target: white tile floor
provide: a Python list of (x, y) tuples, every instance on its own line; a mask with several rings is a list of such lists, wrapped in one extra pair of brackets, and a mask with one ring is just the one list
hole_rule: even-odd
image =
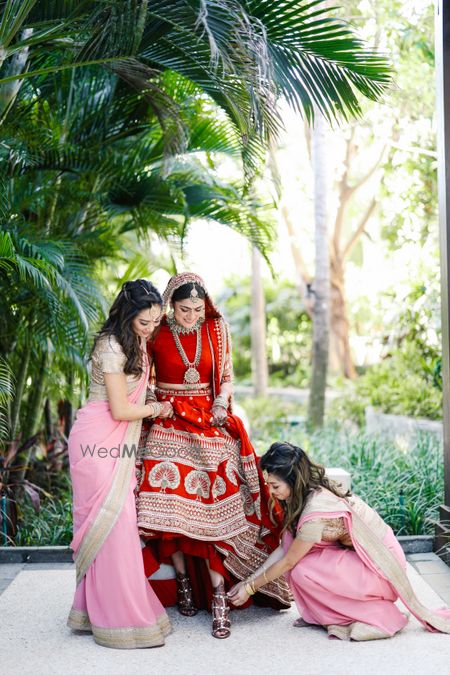
[[(172, 607), (169, 611), (175, 631), (167, 639), (165, 647), (151, 650), (111, 650), (97, 646), (90, 635), (74, 635), (66, 628), (65, 623), (74, 588), (74, 571), (71, 567), (64, 569), (49, 569), (41, 564), (41, 570), (26, 564), (0, 597), (0, 671), (14, 675), (81, 675), (144, 675), (164, 673), (172, 675), (263, 675), (354, 675), (450, 675), (450, 636), (426, 632), (413, 617), (403, 632), (392, 639), (367, 643), (351, 643), (329, 640), (322, 628), (300, 629), (291, 627), (297, 614), (294, 608), (283, 612), (255, 608), (232, 613), (233, 629), (229, 640), (214, 640), (210, 635), (210, 617), (205, 611), (190, 619), (182, 617)], [(423, 603), (430, 607), (442, 607), (443, 601), (411, 566), (409, 572), (413, 584)]]

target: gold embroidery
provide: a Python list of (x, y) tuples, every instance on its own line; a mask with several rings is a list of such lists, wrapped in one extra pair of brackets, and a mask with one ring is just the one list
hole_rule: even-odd
[(149, 474), (149, 484), (153, 487), (159, 487), (164, 494), (167, 488), (172, 489), (176, 489), (180, 483), (180, 474), (176, 465), (171, 462), (164, 461), (159, 463), (153, 467)]
[(231, 534), (236, 534), (247, 529), (249, 525), (244, 512), (240, 494), (236, 493), (224, 499), (210, 503), (184, 498), (179, 495), (159, 492), (142, 492), (137, 496), (138, 516), (138, 525), (141, 535), (153, 530), (157, 531), (174, 532), (196, 539), (210, 541), (227, 539)]
[(92, 631), (95, 642), (105, 647), (122, 649), (141, 648), (151, 647), (163, 645), (165, 641), (165, 637), (171, 632), (171, 626), (169, 618), (165, 612), (157, 619), (154, 625), (142, 627), (130, 627), (108, 628), (91, 625), (89, 618), (87, 613), (72, 608), (67, 624), (73, 630), (86, 630), (88, 629)]

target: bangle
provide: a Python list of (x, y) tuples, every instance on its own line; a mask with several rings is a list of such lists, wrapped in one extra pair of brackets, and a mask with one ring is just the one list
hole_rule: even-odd
[(263, 572), (263, 577), (267, 585), (268, 584), (270, 583), (268, 579), (267, 580), (266, 569), (264, 569)]
[(255, 594), (255, 592), (251, 586), (250, 583), (245, 583), (244, 586), (244, 588), (246, 592), (249, 596), (251, 596)]
[(151, 416), (156, 418), (157, 417), (158, 417), (162, 410), (163, 406), (163, 404), (156, 401), (150, 404), (152, 406), (153, 412)]
[(216, 406), (220, 406), (225, 408), (226, 410), (228, 407), (228, 400), (226, 396), (221, 394), (220, 394), (214, 399), (213, 403), (213, 407)]

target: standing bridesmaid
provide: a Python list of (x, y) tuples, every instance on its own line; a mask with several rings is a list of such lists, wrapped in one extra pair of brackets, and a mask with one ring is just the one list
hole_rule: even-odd
[(67, 625), (74, 630), (91, 631), (96, 642), (105, 647), (126, 649), (159, 646), (170, 631), (170, 623), (165, 611), (145, 578), (136, 518), (134, 491), (135, 485), (135, 456), (143, 418), (152, 417), (164, 418), (173, 414), (170, 403), (145, 403), (149, 370), (146, 345), (160, 322), (162, 299), (156, 288), (149, 281), (141, 280), (126, 282), (112, 306), (107, 320), (98, 334), (93, 348), (90, 393), (87, 403), (78, 413), (68, 441), (73, 497), (74, 535), (72, 543), (77, 575), (75, 596)]

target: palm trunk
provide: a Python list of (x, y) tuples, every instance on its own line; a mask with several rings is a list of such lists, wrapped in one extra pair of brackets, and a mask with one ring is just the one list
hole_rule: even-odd
[[(73, 407), (72, 403), (69, 399), (65, 399), (63, 403), (59, 417), (63, 420), (64, 428), (64, 434), (67, 439), (70, 433), (71, 428), (73, 424)], [(74, 373), (70, 372), (67, 378), (67, 383), (71, 392), (73, 389), (73, 385), (74, 379), (73, 374)]]
[[(0, 116), (4, 115), (6, 110), (13, 104), (22, 85), (23, 80), (18, 79), (5, 83), (0, 86)], [(29, 51), (29, 47), (25, 47), (13, 55), (5, 76), (10, 76), (19, 75), (25, 70), (28, 58)], [(21, 35), (21, 39), (28, 39), (32, 34), (34, 30), (30, 28), (23, 31)]]
[(252, 375), (254, 391), (257, 396), (267, 396), (268, 374), (268, 369), (266, 343), (265, 304), (264, 292), (261, 273), (261, 255), (257, 249), (253, 246), (252, 253), (252, 293), (251, 316), (251, 341), (252, 363)]
[(21, 406), (26, 379), (27, 379), (29, 362), (31, 353), (31, 339), (28, 337), (22, 357), (16, 383), (14, 400), (11, 409), (11, 422), (10, 426), (11, 440), (15, 439), (19, 423)]
[(316, 111), (314, 126), (312, 133), (312, 155), (314, 175), (315, 231), (315, 271), (314, 290), (315, 296), (313, 318), (313, 348), (312, 371), (309, 404), (309, 421), (313, 427), (323, 426), (325, 407), (325, 398), (328, 363), (329, 341), (329, 256), (327, 210), (327, 193), (328, 189), (326, 171), (327, 162), (326, 151), (326, 133), (325, 120), (320, 113)]
[[(41, 358), (41, 362), (39, 368), (39, 374), (35, 382), (28, 412), (28, 424), (24, 438), (30, 438), (36, 434), (39, 428), (43, 413), (43, 406), (45, 387), (46, 372), (48, 357), (48, 353), (45, 351)], [(34, 446), (32, 446), (17, 457), (17, 464), (21, 467), (16, 475), (16, 479), (19, 483), (24, 480), (28, 469), (30, 459)]]

